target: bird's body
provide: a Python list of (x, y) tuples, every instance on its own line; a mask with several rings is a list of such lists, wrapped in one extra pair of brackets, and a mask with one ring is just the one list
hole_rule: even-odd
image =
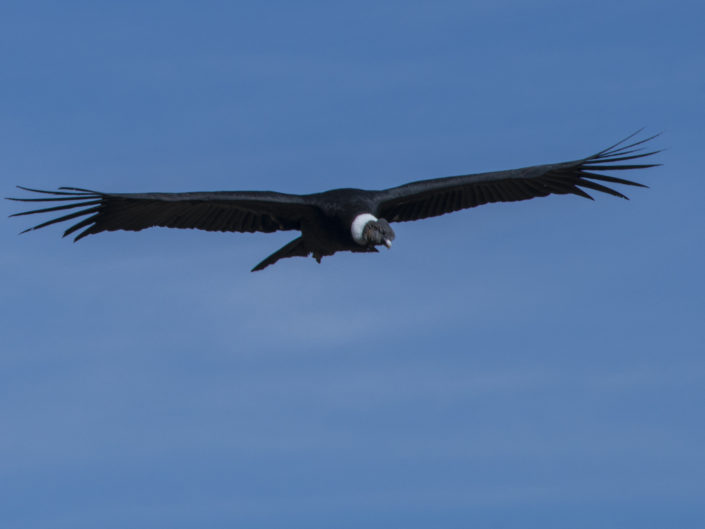
[(68, 210), (72, 212), (35, 226), (28, 231), (59, 222), (83, 218), (66, 230), (64, 236), (82, 229), (74, 239), (105, 231), (124, 230), (137, 231), (154, 226), (177, 228), (194, 228), (212, 231), (263, 232), (297, 230), (302, 234), (253, 268), (258, 271), (282, 258), (311, 255), (318, 261), (339, 251), (376, 252), (379, 245), (390, 247), (395, 235), (389, 223), (417, 220), (493, 202), (509, 202), (556, 194), (574, 194), (592, 199), (581, 187), (626, 198), (623, 194), (598, 182), (604, 182), (646, 187), (636, 182), (596, 173), (594, 171), (641, 169), (658, 164), (630, 164), (618, 163), (652, 155), (656, 152), (642, 152), (636, 147), (653, 138), (646, 139), (621, 147), (625, 140), (592, 156), (575, 161), (534, 166), (518, 169), (417, 181), (384, 190), (368, 190), (344, 188), (306, 195), (287, 194), (268, 191), (243, 191), (172, 193), (105, 193), (77, 188), (60, 188), (60, 192), (21, 188), (51, 197), (10, 199), (27, 202), (53, 202), (59, 205), (19, 213), (12, 216)]

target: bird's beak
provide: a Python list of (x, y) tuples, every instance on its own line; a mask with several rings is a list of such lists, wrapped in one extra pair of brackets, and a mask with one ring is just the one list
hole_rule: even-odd
[(392, 241), (388, 239), (385, 239), (384, 242), (384, 244), (388, 249), (391, 248), (392, 244)]

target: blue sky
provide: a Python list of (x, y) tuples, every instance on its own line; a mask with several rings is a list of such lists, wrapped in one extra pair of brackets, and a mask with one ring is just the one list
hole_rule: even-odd
[[(376, 255), (340, 254), (319, 263), (291, 258), (255, 275), (249, 268), (292, 238), (291, 233), (246, 235), (169, 230), (102, 234), (73, 244), (55, 227), (17, 237), (32, 219), (8, 219), (0, 230), (3, 307), (0, 365), (0, 518), (2, 527), (45, 528), (495, 527), (703, 527), (705, 478), (705, 284), (703, 142), (705, 138), (705, 7), (699, 2), (225, 2), (5, 2), (0, 7), (0, 168), (5, 196), (16, 195), (15, 184), (49, 189), (65, 185), (124, 192), (262, 189), (308, 193), (336, 187), (384, 188), (412, 180), (574, 159), (597, 151), (641, 127), (665, 134), (655, 141), (663, 167), (630, 174), (651, 189), (627, 189), (630, 202), (604, 195), (594, 202), (571, 196), (483, 207), (421, 222), (397, 224), (394, 248)], [(4, 215), (21, 210), (16, 203), (2, 201)]]

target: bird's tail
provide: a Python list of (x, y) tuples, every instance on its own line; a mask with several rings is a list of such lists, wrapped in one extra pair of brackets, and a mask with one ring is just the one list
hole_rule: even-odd
[(269, 256), (258, 264), (251, 270), (252, 272), (261, 270), (283, 258), (296, 257), (296, 256), (307, 257), (310, 253), (310, 252), (305, 245), (302, 237), (298, 237), (281, 248)]

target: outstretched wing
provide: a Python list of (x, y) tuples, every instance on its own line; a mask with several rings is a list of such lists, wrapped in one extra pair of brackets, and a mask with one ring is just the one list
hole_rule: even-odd
[(166, 193), (123, 194), (105, 193), (83, 189), (63, 187), (58, 191), (48, 191), (19, 187), (24, 190), (45, 195), (39, 198), (9, 198), (21, 202), (59, 203), (59, 205), (17, 213), (11, 216), (18, 216), (62, 211), (61, 215), (26, 230), (22, 233), (65, 221), (80, 219), (64, 232), (64, 237), (82, 229), (75, 237), (76, 241), (88, 235), (106, 231), (124, 230), (136, 231), (155, 226), (174, 228), (193, 228), (211, 231), (258, 232), (273, 232), (279, 230), (299, 230), (302, 218), (311, 213), (312, 206), (302, 196), (264, 191)]
[(377, 192), (377, 215), (391, 222), (411, 221), (440, 215), (493, 202), (507, 202), (523, 200), (555, 194), (574, 194), (593, 199), (583, 188), (606, 193), (626, 199), (626, 196), (600, 182), (646, 187), (642, 184), (628, 180), (599, 174), (594, 171), (642, 169), (656, 166), (661, 164), (647, 164), (619, 163), (651, 156), (661, 151), (644, 152), (639, 146), (655, 138), (654, 136), (625, 145), (637, 132), (608, 148), (584, 159), (568, 162), (535, 166), (512, 170), (464, 175), (419, 181)]

